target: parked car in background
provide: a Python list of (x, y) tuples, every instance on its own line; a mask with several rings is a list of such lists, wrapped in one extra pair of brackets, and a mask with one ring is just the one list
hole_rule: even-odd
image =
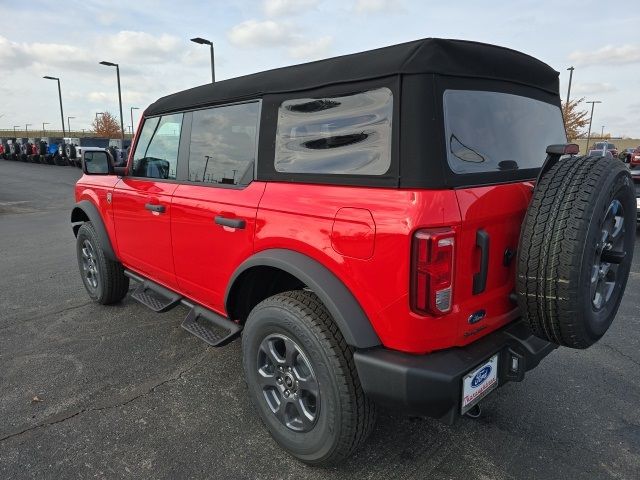
[(614, 158), (614, 155), (613, 155), (611, 150), (595, 150), (593, 149), (588, 151), (588, 156), (599, 156), (609, 158)]
[(627, 148), (625, 149), (619, 153), (618, 158), (622, 161), (626, 163), (630, 163), (630, 160), (634, 150), (633, 148)]
[(619, 152), (615, 145), (609, 142), (597, 142), (593, 144), (593, 146), (589, 149), (592, 150), (597, 150), (602, 151), (606, 150), (611, 152), (612, 157), (617, 157), (619, 153)]
[(631, 155), (629, 163), (630, 163), (630, 167), (633, 168), (639, 166), (640, 166), (640, 145), (633, 150), (633, 151)]

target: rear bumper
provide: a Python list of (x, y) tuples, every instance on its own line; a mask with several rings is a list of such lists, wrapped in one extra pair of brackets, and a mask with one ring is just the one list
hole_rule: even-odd
[[(357, 351), (354, 357), (360, 380), (366, 394), (379, 404), (401, 409), (406, 412), (438, 418), (451, 424), (460, 415), (462, 380), (465, 375), (494, 354), (498, 353), (498, 385), (501, 386), (511, 381), (523, 381), (525, 372), (536, 367), (542, 359), (554, 350), (557, 346), (532, 335), (522, 320), (518, 320), (463, 348), (454, 348), (419, 356), (412, 355), (379, 347), (367, 350)], [(513, 372), (510, 368), (514, 357), (518, 359), (518, 370)]]

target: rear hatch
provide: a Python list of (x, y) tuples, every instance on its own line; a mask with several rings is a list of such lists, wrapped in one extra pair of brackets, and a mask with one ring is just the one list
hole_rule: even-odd
[[(518, 310), (512, 296), (515, 286), (518, 243), (522, 222), (532, 195), (534, 184), (533, 180), (521, 181), (523, 169), (530, 173), (529, 178), (534, 179), (546, 157), (545, 150), (547, 145), (567, 142), (561, 113), (558, 105), (523, 96), (495, 92), (471, 90), (446, 90), (443, 101), (448, 165), (453, 173), (469, 179), (464, 186), (455, 189), (460, 210), (461, 224), (457, 234), (456, 261), (453, 300), (458, 326), (458, 344), (469, 343), (517, 318)], [(482, 178), (482, 184), (474, 185), (473, 179)], [(488, 173), (493, 177), (493, 182), (486, 182)]]

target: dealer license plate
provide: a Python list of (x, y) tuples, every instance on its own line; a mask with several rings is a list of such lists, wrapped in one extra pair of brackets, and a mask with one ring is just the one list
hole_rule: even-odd
[(487, 361), (469, 373), (463, 378), (462, 399), (462, 404), (461, 413), (464, 414), (475, 405), (484, 397), (498, 386), (498, 355), (496, 354)]

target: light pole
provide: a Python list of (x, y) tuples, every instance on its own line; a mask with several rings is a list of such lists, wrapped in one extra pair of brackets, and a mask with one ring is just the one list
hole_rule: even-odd
[(603, 103), (600, 101), (589, 101), (585, 103), (591, 103), (592, 107), (591, 106), (591, 111), (589, 125), (588, 136), (587, 138), (586, 151), (588, 155), (589, 148), (589, 144), (593, 117), (594, 107), (596, 103)]
[(603, 124), (601, 131), (601, 138), (604, 139), (604, 130), (605, 126)]
[(133, 128), (134, 124), (133, 117), (133, 110), (137, 110), (140, 108), (138, 107), (130, 107), (131, 125), (131, 132), (133, 135)]
[(123, 115), (122, 106), (121, 89), (119, 69), (119, 65), (114, 63), (105, 61), (101, 61), (100, 64), (102, 65), (116, 67), (117, 77), (118, 90), (119, 102), (120, 117), (121, 131), (121, 139), (124, 140), (124, 134)]
[(42, 77), (45, 79), (54, 80), (56, 80), (58, 84), (59, 97), (61, 120), (63, 134), (63, 138), (64, 137), (66, 136), (64, 120), (63, 106), (62, 103), (61, 90), (60, 79), (57, 77), (47, 76)]
[(46, 135), (45, 136), (46, 130), (45, 125), (47, 125), (50, 123), (48, 122), (43, 122), (42, 125), (42, 129), (43, 135), (41, 136), (45, 137)]
[(32, 125), (33, 124), (26, 124), (25, 127), (25, 134), (29, 133), (28, 132), (28, 127)]
[(96, 112), (95, 115), (97, 121), (98, 115), (102, 115), (106, 112)]
[(68, 129), (70, 136), (71, 134), (70, 119), (74, 119), (77, 117), (70, 116), (66, 118), (68, 119)]
[(192, 42), (203, 45), (210, 45), (211, 69), (212, 83), (215, 83), (215, 78), (214, 55), (214, 50), (213, 43), (209, 40), (200, 37), (196, 37), (191, 39)]
[(13, 126), (14, 134), (14, 138), (16, 134), (16, 128), (18, 128), (21, 126)]
[(568, 111), (569, 103), (570, 99), (570, 95), (572, 79), (573, 71), (576, 69), (572, 66), (566, 69), (570, 71), (570, 75), (568, 87), (567, 98), (565, 105), (565, 110)]

